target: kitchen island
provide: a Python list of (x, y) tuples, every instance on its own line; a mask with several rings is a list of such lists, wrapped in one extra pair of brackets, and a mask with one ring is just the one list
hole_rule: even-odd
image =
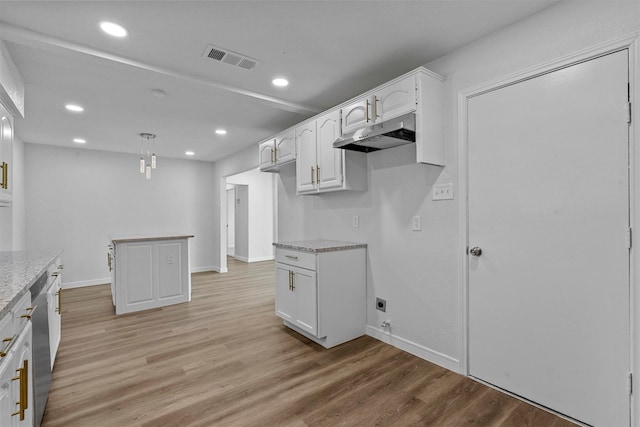
[(117, 315), (191, 301), (191, 283), (188, 239), (195, 236), (188, 234), (167, 233), (166, 234), (111, 236), (108, 255), (108, 264), (111, 275), (112, 300)]
[(283, 319), (285, 325), (326, 348), (335, 346), (365, 334), (366, 320), (366, 244), (329, 240), (307, 240), (299, 241), (274, 243), (276, 250), (276, 276), (275, 307), (276, 315)]

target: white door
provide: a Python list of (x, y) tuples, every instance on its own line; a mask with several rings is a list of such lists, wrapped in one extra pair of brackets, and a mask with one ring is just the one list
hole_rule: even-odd
[(628, 51), (621, 51), (471, 98), (468, 104), (469, 248), (480, 247), (482, 254), (468, 257), (469, 287), (469, 374), (583, 422), (599, 426), (623, 426), (629, 424), (629, 394), (626, 383), (630, 366), (629, 253), (625, 235), (629, 223), (628, 126), (625, 113), (627, 99)]

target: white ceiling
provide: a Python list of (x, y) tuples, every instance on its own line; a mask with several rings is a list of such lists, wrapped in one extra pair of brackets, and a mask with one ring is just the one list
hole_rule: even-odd
[[(550, 6), (559, 0), (443, 1), (26, 1), (0, 1), (0, 34), (25, 82), (25, 119), (18, 119), (15, 132), (25, 142), (131, 153), (140, 152), (140, 132), (157, 133), (156, 148), (159, 157), (185, 158), (185, 150), (194, 150), (196, 160), (214, 161), (255, 143), (322, 111), (470, 42)], [(261, 61), (254, 70), (248, 71), (202, 57), (208, 44), (235, 51)], [(114, 39), (101, 32), (98, 25), (103, 19), (119, 23), (130, 31), (126, 39)], [(291, 80), (288, 88), (276, 88), (269, 82), (279, 74)], [(63, 106), (70, 102), (80, 103), (86, 110), (81, 114), (68, 113)], [(153, 89), (162, 89), (168, 95), (161, 99), (152, 94)], [(82, 147), (71, 142), (76, 136), (88, 140)], [(229, 132), (221, 137), (213, 132), (220, 126)]]

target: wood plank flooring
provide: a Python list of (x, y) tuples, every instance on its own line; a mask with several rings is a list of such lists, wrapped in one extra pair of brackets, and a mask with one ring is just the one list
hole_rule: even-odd
[(245, 264), (229, 259), (229, 274), (199, 273), (192, 276), (192, 302), (116, 317), (112, 305), (109, 285), (63, 290), (62, 323), (62, 340), (53, 375), (53, 380), (43, 426), (111, 427), (212, 426), (573, 426), (570, 422), (366, 336), (328, 350), (285, 328), (274, 313), (274, 262)]

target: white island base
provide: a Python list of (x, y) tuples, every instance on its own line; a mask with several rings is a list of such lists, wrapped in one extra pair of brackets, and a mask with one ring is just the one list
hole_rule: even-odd
[(109, 258), (111, 273), (111, 289), (116, 314), (123, 314), (175, 304), (189, 302), (191, 298), (191, 286), (190, 265), (188, 249), (188, 241), (193, 235), (157, 235), (153, 236), (134, 236), (112, 237)]

